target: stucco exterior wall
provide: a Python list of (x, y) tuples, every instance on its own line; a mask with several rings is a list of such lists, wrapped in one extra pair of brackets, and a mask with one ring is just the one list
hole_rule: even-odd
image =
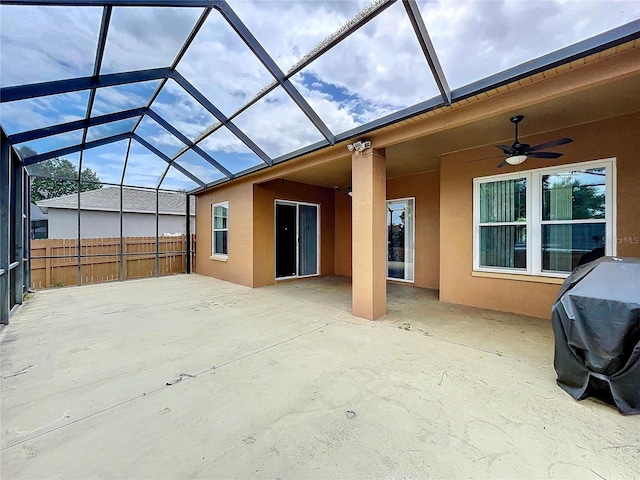
[[(424, 288), (438, 289), (440, 263), (439, 258), (440, 242), (439, 238), (440, 234), (439, 218), (440, 212), (440, 171), (432, 171), (387, 180), (387, 200), (415, 197), (415, 285)], [(336, 192), (336, 224), (335, 271), (336, 275), (351, 276), (352, 245), (351, 234), (351, 197), (340, 192)]]
[(335, 194), (335, 274), (343, 276), (352, 276), (352, 197), (342, 191), (337, 191)]
[(387, 199), (415, 197), (415, 286), (434, 289), (439, 289), (439, 274), (440, 226), (439, 222), (440, 210), (440, 171), (434, 171), (387, 180)]
[[(196, 216), (198, 220), (196, 227), (197, 246), (196, 251), (196, 272), (202, 274), (239, 284), (251, 287), (253, 283), (253, 186), (249, 181), (225, 185), (197, 196)], [(212, 204), (229, 201), (228, 224), (229, 229), (228, 240), (228, 261), (210, 259), (212, 251), (211, 208)]]
[(304, 202), (319, 204), (321, 221), (320, 228), (320, 275), (324, 276), (334, 274), (335, 262), (334, 258), (335, 252), (334, 238), (335, 232), (335, 207), (334, 190), (290, 181), (273, 180), (265, 183), (253, 185), (253, 220), (254, 224), (253, 235), (254, 252), (253, 259), (253, 287), (275, 284), (275, 200), (284, 200)]
[[(81, 238), (95, 238), (120, 237), (120, 217), (119, 212), (109, 212), (82, 210), (81, 215)], [(48, 238), (77, 238), (77, 231), (78, 219), (77, 210), (48, 208)], [(129, 213), (123, 213), (123, 236), (129, 237), (144, 236), (156, 236), (156, 220), (154, 214)], [(186, 233), (186, 226), (185, 217), (178, 215), (161, 215), (159, 217), (159, 236), (168, 233)], [(195, 217), (191, 218), (191, 231), (194, 232)]]
[[(518, 167), (495, 168), (502, 158), (476, 161), (497, 154), (493, 145), (443, 156), (441, 160), (440, 199), (440, 299), (444, 301), (545, 318), (550, 318), (550, 310), (560, 288), (559, 284), (541, 283), (545, 280), (527, 281), (500, 278), (483, 278), (472, 275), (473, 229), (472, 178), (519, 171)], [(617, 175), (616, 181), (617, 197), (616, 205), (617, 223), (617, 255), (622, 256), (640, 257), (640, 163), (638, 153), (640, 149), (640, 113), (628, 115), (546, 133), (541, 136), (524, 137), (520, 140), (534, 145), (554, 138), (569, 137), (575, 141), (559, 150), (566, 153), (559, 159), (555, 161), (529, 159), (520, 166), (521, 170), (616, 157)]]

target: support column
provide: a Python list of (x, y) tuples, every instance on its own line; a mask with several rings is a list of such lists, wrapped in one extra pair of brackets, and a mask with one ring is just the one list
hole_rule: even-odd
[(13, 260), (20, 263), (15, 269), (14, 278), (14, 300), (15, 304), (22, 304), (25, 291), (24, 278), (25, 259), (24, 242), (25, 207), (24, 202), (24, 169), (17, 159), (15, 154), (12, 153), (11, 157), (12, 179), (13, 183), (12, 194), (12, 206), (13, 235), (14, 245), (12, 246), (13, 250)]
[(10, 265), (11, 261), (10, 244), (10, 237), (12, 217), (10, 213), (14, 206), (10, 204), (11, 196), (11, 181), (13, 170), (11, 167), (11, 148), (4, 131), (0, 129), (0, 324), (7, 324), (9, 320), (10, 304)]
[(24, 227), (24, 252), (26, 260), (24, 274), (25, 294), (30, 290), (32, 285), (31, 266), (31, 211), (30, 207), (31, 191), (31, 179), (26, 170), (24, 172), (24, 206), (27, 216)]
[(387, 250), (386, 227), (386, 160), (384, 150), (368, 149), (361, 153), (353, 152), (352, 158), (352, 310), (354, 315), (373, 320), (386, 315), (386, 254)]
[(159, 188), (156, 188), (155, 192), (156, 194), (156, 198), (155, 221), (155, 277), (159, 277), (160, 274), (159, 269)]
[(186, 192), (186, 223), (185, 228), (186, 232), (185, 253), (186, 256), (185, 261), (185, 273), (190, 275), (191, 271), (191, 242), (190, 209), (190, 195)]

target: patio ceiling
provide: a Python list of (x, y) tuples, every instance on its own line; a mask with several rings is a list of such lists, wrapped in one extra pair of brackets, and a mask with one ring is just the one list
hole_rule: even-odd
[(0, 10), (0, 123), (16, 149), (24, 148), (22, 162), (32, 174), (37, 163), (59, 156), (73, 162), (79, 179), (81, 170), (91, 167), (105, 183), (196, 191), (343, 141), (544, 70), (640, 37), (640, 3), (627, 1), (565, 2), (550, 0), (542, 2), (407, 1), (381, 0), (368, 4), (357, 1), (316, 2), (181, 0), (4, 0)]

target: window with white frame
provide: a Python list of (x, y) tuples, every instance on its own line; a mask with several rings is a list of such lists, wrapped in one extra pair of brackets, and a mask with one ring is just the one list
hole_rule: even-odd
[(216, 257), (227, 258), (228, 254), (228, 202), (223, 202), (212, 205), (212, 256)]
[(615, 255), (615, 243), (613, 236), (615, 229), (614, 159), (609, 159), (474, 179), (474, 270), (549, 276), (566, 276), (579, 264), (580, 260), (605, 255)]

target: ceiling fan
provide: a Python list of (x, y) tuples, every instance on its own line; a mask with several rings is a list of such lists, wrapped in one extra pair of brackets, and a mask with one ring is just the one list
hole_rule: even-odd
[(573, 142), (570, 138), (563, 138), (537, 145), (532, 147), (528, 144), (520, 143), (518, 139), (518, 125), (524, 117), (523, 115), (517, 115), (510, 118), (510, 120), (515, 126), (515, 138), (514, 142), (511, 146), (503, 145), (496, 145), (496, 147), (502, 150), (504, 154), (508, 156), (498, 167), (503, 167), (509, 165), (518, 165), (524, 162), (528, 157), (554, 159), (559, 158), (564, 153), (540, 151), (546, 149)]
[(345, 192), (342, 194), (345, 195), (352, 196), (352, 186), (350, 185), (344, 188), (339, 187), (341, 186), (335, 185), (333, 187), (335, 191), (341, 191)]

